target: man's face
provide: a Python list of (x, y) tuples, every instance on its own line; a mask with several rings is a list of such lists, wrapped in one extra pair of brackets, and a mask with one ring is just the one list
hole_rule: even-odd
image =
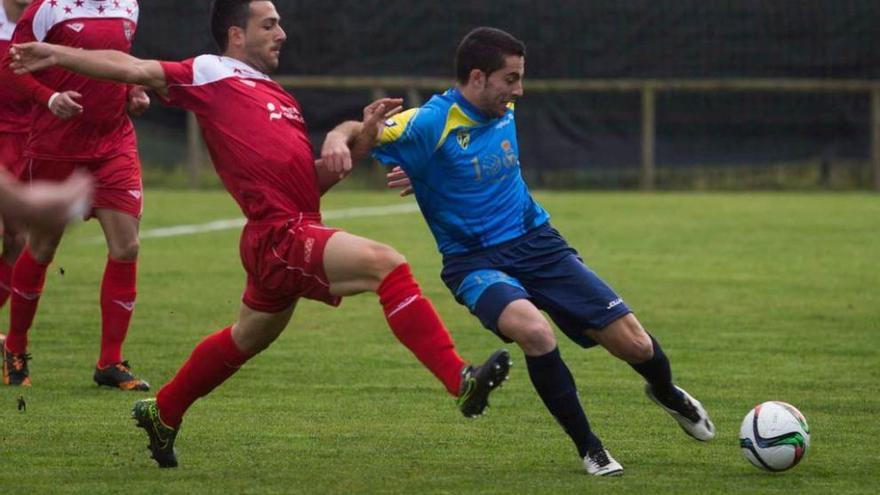
[(505, 57), (505, 66), (493, 72), (483, 79), (481, 88), (478, 92), (478, 107), (489, 114), (499, 118), (506, 113), (508, 105), (523, 95), (524, 57), (517, 55), (510, 55)]
[(286, 35), (279, 23), (280, 17), (272, 1), (255, 1), (250, 4), (250, 15), (245, 32), (245, 54), (247, 62), (255, 68), (265, 73), (270, 73), (277, 69), (279, 62), (280, 49), (286, 39)]

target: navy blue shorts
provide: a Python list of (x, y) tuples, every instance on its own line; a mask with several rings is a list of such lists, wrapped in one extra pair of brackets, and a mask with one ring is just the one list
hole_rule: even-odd
[(508, 242), (466, 254), (445, 256), (441, 277), (458, 302), (468, 307), (484, 326), (506, 341), (511, 341), (499, 333), (497, 326), (499, 317), (508, 304), (519, 299), (527, 299), (549, 315), (556, 324), (569, 338), (583, 347), (590, 347), (597, 344), (582, 333), (588, 329), (600, 329), (631, 312), (622, 299), (603, 281), (583, 263), (577, 253), (555, 229), (548, 223)]

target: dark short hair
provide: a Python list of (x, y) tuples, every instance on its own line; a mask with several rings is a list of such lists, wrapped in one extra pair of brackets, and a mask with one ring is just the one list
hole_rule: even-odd
[(467, 83), (471, 70), (476, 69), (488, 74), (504, 67), (505, 57), (513, 55), (525, 56), (526, 48), (524, 43), (505, 31), (496, 28), (486, 27), (478, 27), (467, 34), (460, 43), (457, 50), (455, 61), (457, 80), (462, 84)]
[(250, 3), (254, 0), (214, 0), (211, 9), (211, 29), (212, 35), (221, 52), (225, 52), (228, 45), (228, 34), (229, 28), (234, 26), (245, 29), (250, 15)]

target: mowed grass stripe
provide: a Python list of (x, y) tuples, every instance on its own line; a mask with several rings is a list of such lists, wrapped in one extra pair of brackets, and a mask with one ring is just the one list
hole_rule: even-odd
[[(583, 475), (574, 449), (532, 391), (520, 351), (513, 349), (512, 379), (494, 396), (487, 417), (466, 422), (441, 387), (388, 332), (375, 295), (347, 298), (338, 310), (308, 301), (301, 302), (290, 326), (274, 345), (189, 411), (179, 438), (180, 469), (160, 472), (148, 457), (145, 438), (127, 416), (136, 394), (97, 389), (90, 381), (99, 341), (98, 290), (106, 254), (103, 248), (81, 242), (100, 234), (94, 221), (70, 230), (50, 271), (31, 340), (33, 389), (0, 389), (0, 487), (38, 493), (509, 493), (863, 493), (875, 491), (878, 456), (869, 441), (877, 435), (880, 328), (880, 197), (867, 194), (647, 194), (538, 193), (554, 222), (588, 264), (621, 294), (670, 355), (676, 380), (709, 407), (720, 433), (714, 443), (695, 443), (641, 393), (641, 377), (600, 349), (582, 351), (560, 336), (560, 349), (569, 364), (593, 426), (627, 473), (618, 480), (595, 480)], [(235, 320), (244, 277), (238, 256), (238, 231), (226, 230), (195, 236), (161, 238), (141, 246), (138, 303), (125, 351), (137, 371), (157, 387), (169, 379), (201, 338)], [(421, 217), (403, 212), (388, 216), (335, 219), (329, 224), (391, 244), (404, 253), (468, 359), (480, 360), (501, 344), (454, 300), (439, 280), (440, 259)], [(774, 399), (793, 403), (804, 412), (813, 430), (811, 450), (795, 470), (779, 475), (763, 474), (741, 458), (736, 440), (741, 419), (755, 403)], [(148, 192), (143, 229), (207, 222), (240, 214), (225, 192)], [(331, 193), (323, 199), (326, 210), (388, 205), (397, 200), (393, 193)], [(19, 393), (27, 400), (27, 412), (16, 410)]]

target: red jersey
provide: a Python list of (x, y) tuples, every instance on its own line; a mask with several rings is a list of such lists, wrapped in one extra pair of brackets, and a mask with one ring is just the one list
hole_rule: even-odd
[(167, 103), (190, 110), (196, 115), (216, 171), (249, 220), (289, 219), (300, 213), (318, 213), (320, 204), (320, 195), (312, 148), (307, 136), (306, 124), (297, 101), (280, 86), (265, 75), (236, 59), (211, 55), (204, 55), (181, 62), (161, 62), (168, 89)]
[[(82, 114), (66, 121), (56, 118), (46, 106), (33, 106), (30, 134), (25, 153), (29, 157), (52, 160), (89, 161), (106, 159), (125, 153), (136, 152), (137, 145), (133, 126), (126, 113), (127, 99), (127, 85), (94, 80), (59, 68), (52, 68), (32, 75), (38, 82), (54, 91), (75, 91), (83, 95), (78, 101), (84, 109)], [(83, 49), (108, 49), (129, 52), (137, 24), (139, 8), (136, 0), (35, 0), (25, 11), (19, 21), (12, 39), (13, 43), (41, 41)]]
[[(5, 81), (0, 86), (0, 133), (27, 133), (30, 120), (31, 103), (29, 98), (18, 91)], [(15, 23), (8, 18), (2, 2), (0, 2), (0, 60), (7, 54), (15, 27)]]

